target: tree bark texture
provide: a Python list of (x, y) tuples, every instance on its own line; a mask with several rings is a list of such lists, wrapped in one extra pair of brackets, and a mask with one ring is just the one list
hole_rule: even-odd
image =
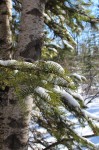
[(22, 105), (20, 105), (20, 101), (17, 99), (13, 93), (14, 93), (11, 88), (9, 88), (5, 87), (7, 88), (3, 91), (0, 90), (0, 150), (27, 150), (28, 148), (28, 138), (29, 136), (28, 129), (30, 118), (30, 111), (32, 108), (32, 99), (31, 97), (27, 97), (25, 100), (25, 103)]
[[(24, 101), (26, 108), (24, 110), (20, 104), (20, 102), (15, 95), (13, 89), (8, 87), (5, 87), (5, 89), (0, 88), (0, 150), (27, 150), (28, 148), (28, 144), (27, 146), (29, 134), (28, 129), (31, 114), (32, 106), (32, 99), (29, 95)], [(28, 60), (36, 60), (40, 58), (42, 45), (43, 45), (43, 23), (44, 25), (43, 18), (43, 14), (45, 3), (43, 0), (23, 0), (22, 3), (22, 12), (21, 23), (19, 39), (18, 47), (17, 56), (16, 58), (20, 56)], [(12, 46), (12, 35), (10, 26), (11, 16), (12, 7), (11, 0), (0, 0), (0, 59), (9, 59), (9, 52)]]
[(41, 55), (41, 50), (43, 43), (43, 32), (44, 22), (43, 13), (45, 6), (45, 2), (42, 0), (32, 0), (26, 1), (28, 0), (23, 0), (22, 3), (22, 16), (21, 20), (20, 33), (18, 46), (18, 50), (17, 55), (19, 55), (24, 58), (28, 60), (35, 60), (40, 59)]
[(0, 59), (7, 59), (11, 57), (10, 55), (10, 51), (12, 47), (12, 35), (11, 28), (12, 12), (12, 1), (10, 0), (0, 0)]

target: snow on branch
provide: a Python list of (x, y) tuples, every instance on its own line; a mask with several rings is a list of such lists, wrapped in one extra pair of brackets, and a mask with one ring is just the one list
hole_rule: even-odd
[(15, 60), (0, 60), (0, 66), (2, 66), (10, 68), (10, 67), (14, 69), (18, 68), (17, 69), (23, 68), (27, 68), (31, 69), (36, 68), (36, 65), (32, 63), (19, 61)]
[(57, 85), (54, 89), (55, 92), (60, 94), (62, 98), (63, 97), (64, 98), (64, 102), (66, 105), (66, 103), (74, 107), (76, 107), (80, 108), (80, 106), (78, 102), (74, 99), (72, 95), (71, 95), (67, 92), (65, 90), (61, 90)]
[(49, 91), (42, 87), (37, 87), (36, 86), (35, 91), (38, 95), (39, 96), (44, 99), (47, 99), (49, 102), (51, 100), (50, 95), (48, 93)]
[(85, 110), (82, 110), (82, 112), (85, 116), (94, 120), (99, 121), (99, 117), (97, 117), (97, 116), (90, 113)]
[(83, 102), (84, 102), (84, 100), (82, 96), (78, 93), (77, 93), (70, 91), (69, 91), (72, 96), (77, 99)]
[(79, 142), (84, 144), (85, 146), (86, 144), (89, 149), (90, 147), (90, 150), (94, 150), (93, 149), (95, 150), (99, 150), (99, 145), (97, 145), (93, 143), (87, 139), (81, 136), (75, 131), (73, 129), (69, 129), (70, 133), (74, 136), (75, 134), (75, 136), (78, 141)]
[(48, 65), (49, 69), (52, 68), (53, 68), (53, 72), (55, 69), (55, 71), (61, 73), (59, 74), (64, 74), (65, 72), (62, 66), (59, 64), (53, 61), (46, 61), (45, 64)]
[(84, 80), (82, 81), (86, 81), (86, 78), (83, 76), (76, 73), (74, 73), (70, 76), (73, 76), (77, 79), (81, 81)]
[(74, 50), (73, 46), (72, 46), (65, 40), (63, 40), (64, 45), (68, 48), (72, 50)]
[(36, 61), (33, 63), (21, 61), (13, 60), (0, 60), (0, 66), (7, 67), (12, 69), (16, 69), (14, 70), (19, 69), (20, 71), (20, 68), (23, 72), (24, 69), (28, 70), (28, 69), (32, 70), (36, 70), (36, 69), (40, 71), (46, 71), (50, 73), (56, 73), (62, 75), (65, 73), (65, 72), (62, 66), (59, 64), (53, 61)]

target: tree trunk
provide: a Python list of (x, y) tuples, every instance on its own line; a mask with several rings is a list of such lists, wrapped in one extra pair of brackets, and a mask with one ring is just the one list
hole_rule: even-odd
[(7, 89), (7, 87), (4, 91), (0, 91), (1, 104), (0, 105), (0, 150), (27, 150), (28, 148), (28, 127), (30, 119), (30, 111), (32, 108), (32, 99), (31, 97), (27, 97), (27, 99), (25, 99), (26, 110), (23, 108), (25, 107), (20, 105), (20, 101), (17, 99), (13, 93), (12, 89)]
[(28, 61), (36, 60), (40, 58), (41, 56), (41, 50), (43, 43), (43, 32), (44, 22), (43, 13), (45, 5), (44, 1), (42, 0), (30, 0), (29, 2), (26, 0), (24, 0), (22, 3), (22, 16), (20, 32), (18, 47), (18, 51), (17, 55), (19, 55), (23, 58), (24, 58)]
[[(29, 134), (28, 136), (28, 128), (30, 119), (30, 115), (32, 108), (32, 98), (29, 96), (24, 100), (26, 108), (28, 109), (24, 109), (20, 106), (20, 102), (16, 97), (12, 89), (8, 87), (5, 87), (5, 90), (0, 89), (0, 150), (27, 150), (28, 148), (28, 144), (27, 146)], [(43, 36), (42, 32), (43, 30), (43, 14), (45, 3), (41, 0), (32, 0), (26, 1), (28, 0), (23, 0), (22, 3), (22, 12), (21, 23), (19, 39), (17, 55), (18, 58), (20, 54), (21, 58), (25, 58), (28, 61), (32, 60), (36, 60), (40, 58), (42, 45), (43, 44), (42, 40)], [(11, 49), (12, 43), (11, 31), (10, 26), (11, 10), (12, 6), (11, 4), (11, 0), (0, 0), (0, 16), (2, 20), (0, 18), (0, 59), (9, 59), (9, 50)]]
[(10, 23), (12, 19), (12, 4), (11, 0), (0, 0), (0, 59), (7, 59), (11, 57), (10, 55), (10, 51), (12, 47), (12, 34), (10, 26), (11, 25)]

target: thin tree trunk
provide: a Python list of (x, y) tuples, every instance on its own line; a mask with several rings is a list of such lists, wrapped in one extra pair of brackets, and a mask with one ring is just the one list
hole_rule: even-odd
[(12, 4), (11, 0), (0, 0), (0, 59), (7, 59), (11, 57), (10, 55), (10, 51), (12, 47), (12, 36), (11, 27), (10, 29), (11, 23), (10, 25), (12, 18)]
[[(0, 150), (27, 150), (28, 148), (28, 144), (27, 146), (29, 136), (28, 129), (30, 119), (30, 115), (32, 108), (32, 99), (29, 95), (24, 101), (26, 108), (26, 110), (21, 108), (20, 102), (15, 96), (13, 89), (9, 88), (10, 87), (5, 87), (5, 90), (0, 89)], [(21, 23), (19, 39), (17, 55), (19, 58), (19, 55), (27, 60), (36, 60), (40, 58), (42, 45), (43, 44), (42, 40), (43, 36), (42, 32), (43, 30), (43, 14), (45, 3), (41, 0), (32, 0), (26, 1), (28, 0), (23, 0), (22, 3), (23, 8), (22, 11)], [(11, 4), (11, 0), (1, 0), (0, 3), (0, 17), (3, 19), (0, 19), (0, 59), (9, 59), (9, 54), (12, 44), (11, 30), (10, 26), (11, 10), (12, 6)]]

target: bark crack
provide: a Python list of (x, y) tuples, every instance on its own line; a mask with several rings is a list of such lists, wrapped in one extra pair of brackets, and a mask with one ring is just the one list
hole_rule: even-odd
[(40, 17), (42, 16), (42, 13), (36, 8), (34, 8), (27, 12), (27, 14), (29, 14), (34, 15)]
[(20, 140), (17, 136), (16, 134), (11, 134), (13, 135), (8, 136), (6, 140), (5, 139), (5, 143), (8, 147), (8, 148), (12, 150), (16, 150), (21, 149), (19, 148), (25, 145), (23, 144), (22, 144)]
[(33, 40), (27, 44), (27, 45), (25, 49), (25, 50), (20, 53), (20, 56), (27, 58), (32, 58), (30, 59), (36, 60), (40, 58), (41, 54), (41, 48), (43, 44), (42, 39), (42, 38), (34, 40)]

